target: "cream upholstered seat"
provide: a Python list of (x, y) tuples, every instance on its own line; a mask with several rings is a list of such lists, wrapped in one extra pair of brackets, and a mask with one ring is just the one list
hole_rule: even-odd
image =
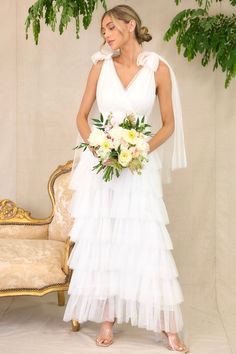
[(0, 287), (1, 289), (32, 288), (42, 288), (54, 283), (63, 283), (66, 279), (66, 275), (63, 271), (63, 262), (65, 246), (63, 242), (54, 240), (7, 239), (0, 239), (0, 260), (1, 264)]
[[(68, 268), (67, 261), (74, 243), (70, 241), (68, 234), (73, 222), (68, 210), (68, 206), (72, 195), (72, 190), (68, 189), (69, 178), (72, 165), (72, 160), (64, 164), (57, 167), (50, 177), (48, 183), (48, 190), (52, 205), (51, 215), (44, 219), (39, 219), (32, 217), (30, 212), (18, 207), (12, 200), (5, 199), (0, 202), (0, 297), (9, 296), (17, 296), (30, 295), (41, 296), (53, 291), (57, 291), (59, 307), (65, 305), (65, 300), (64, 291), (68, 289), (72, 271)], [(74, 331), (79, 330), (79, 322), (72, 320), (72, 328)]]

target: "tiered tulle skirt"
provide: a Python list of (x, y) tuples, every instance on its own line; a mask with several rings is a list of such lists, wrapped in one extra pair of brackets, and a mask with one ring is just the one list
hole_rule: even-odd
[(133, 325), (157, 332), (164, 330), (172, 332), (179, 332), (183, 326), (180, 304), (183, 300), (183, 294), (178, 279), (178, 273), (172, 253), (173, 245), (166, 227), (169, 221), (163, 198), (160, 170), (161, 163), (157, 149), (148, 155), (149, 161), (145, 166), (141, 175), (133, 174), (127, 169), (123, 170), (120, 177), (108, 182), (103, 181), (101, 173), (97, 174), (91, 168), (98, 162), (89, 149), (83, 152), (80, 161), (71, 177), (70, 188), (74, 191), (70, 206), (70, 212), (75, 221), (70, 232), (70, 237), (75, 243), (67, 263), (73, 271), (68, 293), (69, 297), (63, 320), (68, 321), (72, 319), (77, 320), (81, 323), (89, 320), (97, 322), (112, 321), (117, 317), (117, 323), (129, 322)]

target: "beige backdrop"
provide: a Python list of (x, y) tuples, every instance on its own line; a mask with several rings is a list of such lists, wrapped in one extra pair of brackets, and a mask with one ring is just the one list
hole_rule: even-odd
[[(178, 267), (185, 297), (183, 307), (185, 323), (185, 333), (189, 335), (193, 351), (200, 354), (213, 353), (226, 354), (236, 352), (236, 274), (234, 270), (236, 240), (236, 220), (235, 216), (236, 190), (235, 186), (236, 170), (236, 105), (235, 101), (236, 81), (232, 82), (228, 90), (224, 89), (224, 74), (212, 71), (212, 66), (204, 69), (200, 64), (200, 57), (189, 64), (182, 56), (178, 56), (174, 40), (169, 43), (164, 42), (162, 38), (173, 16), (184, 7), (194, 5), (194, 1), (182, 1), (182, 6), (176, 7), (173, 0), (137, 0), (123, 2), (135, 7), (152, 34), (154, 39), (143, 46), (148, 50), (156, 51), (168, 60), (176, 73), (181, 95), (188, 167), (174, 173), (172, 185), (165, 186), (165, 200), (169, 214), (170, 222), (168, 226), (174, 245), (173, 253)], [(1, 81), (0, 104), (1, 124), (0, 136), (1, 146), (0, 199), (11, 198), (38, 218), (48, 216), (51, 207), (46, 187), (49, 175), (58, 164), (62, 164), (73, 157), (73, 148), (77, 134), (75, 120), (89, 69), (92, 65), (90, 57), (99, 47), (101, 40), (99, 33), (99, 21), (103, 10), (100, 4), (88, 31), (82, 30), (80, 40), (75, 39), (74, 23), (69, 25), (68, 30), (61, 36), (42, 25), (38, 47), (34, 44), (31, 30), (28, 42), (25, 38), (24, 24), (28, 9), (33, 1), (2, 0), (0, 4), (1, 48), (0, 65)], [(222, 11), (230, 13), (229, 1), (225, 1), (223, 5), (216, 4), (212, 11)], [(112, 6), (121, 2), (109, 0), (108, 5)]]

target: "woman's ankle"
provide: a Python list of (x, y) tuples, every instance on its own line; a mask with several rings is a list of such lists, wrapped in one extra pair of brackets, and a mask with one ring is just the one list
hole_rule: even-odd
[(111, 321), (103, 321), (102, 324), (107, 325), (112, 325), (114, 323)]

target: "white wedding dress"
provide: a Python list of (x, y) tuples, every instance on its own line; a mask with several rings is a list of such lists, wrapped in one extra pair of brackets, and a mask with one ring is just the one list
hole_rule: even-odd
[[(75, 218), (70, 234), (71, 240), (75, 242), (68, 263), (73, 272), (68, 292), (70, 296), (64, 314), (63, 321), (77, 320), (81, 323), (88, 321), (101, 322), (105, 320), (112, 321), (117, 317), (117, 323), (129, 322), (133, 325), (157, 332), (164, 330), (178, 333), (184, 327), (180, 305), (184, 298), (178, 280), (178, 272), (172, 254), (173, 245), (166, 226), (169, 222), (167, 211), (163, 200), (162, 181), (162, 171), (165, 153), (161, 155), (159, 147), (148, 155), (149, 161), (145, 166), (141, 175), (134, 174), (128, 169), (124, 169), (119, 178), (114, 177), (111, 181), (105, 182), (102, 178), (102, 173), (97, 174), (91, 168), (97, 164), (97, 159), (89, 149), (82, 152), (79, 162), (73, 170), (71, 175), (70, 188), (74, 191), (70, 206), (70, 213)], [(123, 119), (124, 114), (134, 112), (144, 117), (148, 123), (156, 98), (156, 92), (154, 72), (158, 67), (161, 57), (155, 52), (140, 52), (136, 63), (142, 67), (125, 89), (119, 78), (112, 58), (115, 54), (98, 51), (92, 56), (93, 63), (104, 59), (98, 82), (96, 99), (99, 111), (106, 117), (112, 111), (118, 121)], [(176, 90), (173, 71), (171, 70), (173, 90), (173, 104), (176, 124), (170, 163), (172, 169), (186, 166), (182, 124), (181, 117), (177, 115), (179, 102), (176, 102)]]

